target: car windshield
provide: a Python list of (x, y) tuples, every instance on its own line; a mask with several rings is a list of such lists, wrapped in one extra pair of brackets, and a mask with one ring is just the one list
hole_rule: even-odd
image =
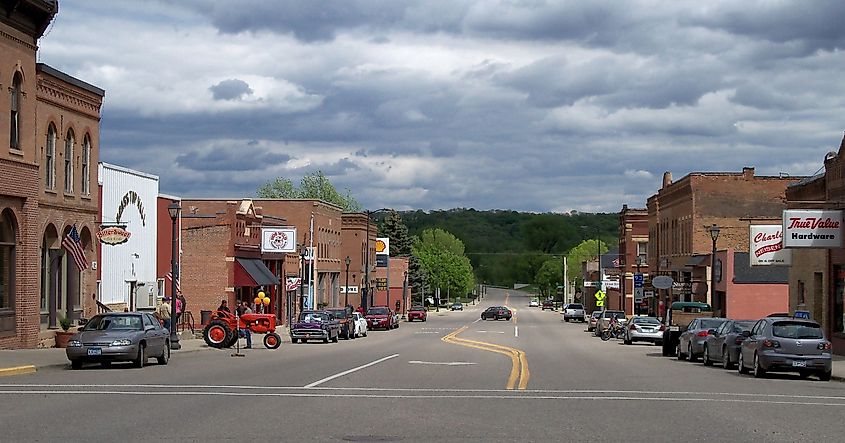
[(347, 318), (347, 314), (346, 310), (331, 310), (327, 312), (330, 312), (335, 318), (339, 319), (343, 319)]
[(723, 319), (702, 319), (700, 323), (700, 329), (715, 329), (722, 325), (727, 320)]
[(84, 327), (84, 331), (105, 330), (142, 330), (142, 321), (140, 316), (136, 315), (110, 315), (108, 316), (96, 316), (89, 321)]
[(386, 308), (380, 307), (382, 308), (372, 308), (367, 311), (368, 316), (369, 315), (388, 315), (388, 309)]
[(300, 322), (307, 323), (315, 323), (322, 322), (327, 320), (327, 315), (322, 313), (303, 313), (300, 317)]
[(650, 317), (638, 317), (633, 319), (633, 323), (640, 324), (660, 325), (660, 323), (656, 318)]
[(570, 304), (567, 309), (583, 309), (583, 306), (579, 304)]
[(410, 308), (410, 311), (424, 311), (425, 309), (425, 308), (417, 306)]
[(597, 318), (601, 316), (601, 312), (600, 311), (598, 312), (594, 312), (590, 315), (592, 316), (590, 317)]
[(756, 323), (753, 321), (738, 321), (733, 324), (733, 329), (731, 330), (735, 333), (740, 333), (745, 330), (750, 330), (753, 326)]
[(816, 324), (800, 322), (775, 322), (772, 327), (773, 335), (776, 337), (798, 339), (819, 339), (824, 338), (820, 327)]
[(624, 314), (620, 311), (604, 311), (604, 313), (603, 317), (606, 318), (610, 318), (615, 317), (620, 318), (624, 317)]

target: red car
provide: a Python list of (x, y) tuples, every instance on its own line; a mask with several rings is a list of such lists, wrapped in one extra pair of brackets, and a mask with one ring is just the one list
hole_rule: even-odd
[(427, 311), (425, 307), (419, 306), (414, 306), (410, 308), (407, 314), (408, 322), (414, 321), (415, 320), (419, 320), (423, 322), (427, 321)]
[(386, 306), (373, 306), (368, 309), (365, 317), (368, 324), (368, 329), (374, 329), (379, 328), (386, 329), (393, 329), (399, 327), (395, 320), (395, 316), (392, 310)]

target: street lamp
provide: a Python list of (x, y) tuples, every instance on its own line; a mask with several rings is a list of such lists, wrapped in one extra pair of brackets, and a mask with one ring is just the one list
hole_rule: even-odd
[(177, 282), (180, 276), (179, 271), (177, 268), (178, 244), (177, 219), (181, 210), (179, 203), (174, 201), (168, 206), (168, 210), (172, 223), (172, 240), (171, 263), (171, 297), (170, 348), (173, 350), (179, 350), (181, 347), (176, 329), (176, 320), (177, 316), (176, 307)]
[[(711, 299), (711, 303), (715, 303), (715, 284), (716, 282), (715, 277), (716, 243), (720, 232), (720, 228), (713, 224), (708, 230), (712, 240), (711, 263), (711, 282), (710, 289)], [(719, 308), (720, 310), (722, 308), (720, 303)]]
[(301, 257), (300, 266), (300, 272), (301, 276), (300, 281), (300, 293), (299, 310), (302, 311), (304, 307), (305, 294), (304, 293), (305, 269), (304, 265), (307, 252), (307, 247), (304, 242), (300, 248), (300, 259)]
[(348, 293), (349, 295), (349, 269), (351, 262), (350, 256), (346, 256), (345, 260), (344, 261), (346, 268), (346, 277), (345, 298), (345, 306), (349, 306)]

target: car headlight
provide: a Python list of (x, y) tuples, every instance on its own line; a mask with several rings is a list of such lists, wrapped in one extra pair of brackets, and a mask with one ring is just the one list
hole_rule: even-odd
[(131, 340), (127, 339), (118, 339), (120, 340), (115, 340), (109, 345), (112, 346), (128, 346), (132, 344)]
[(83, 346), (81, 341), (77, 340), (70, 340), (67, 345), (67, 347), (81, 347)]

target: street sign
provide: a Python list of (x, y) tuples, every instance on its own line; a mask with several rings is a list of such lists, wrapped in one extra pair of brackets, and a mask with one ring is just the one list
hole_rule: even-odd
[(597, 282), (591, 281), (584, 281), (583, 286), (586, 287), (598, 287)]
[(642, 288), (644, 283), (644, 275), (641, 273), (635, 273), (633, 276), (634, 288)]
[(376, 278), (376, 289), (379, 290), (387, 290), (387, 279), (385, 278)]
[(597, 301), (604, 301), (606, 297), (606, 294), (602, 291), (600, 290), (595, 293), (595, 297)]
[(668, 276), (657, 276), (652, 279), (652, 284), (655, 288), (662, 289), (667, 289), (671, 287), (674, 282), (672, 278)]

